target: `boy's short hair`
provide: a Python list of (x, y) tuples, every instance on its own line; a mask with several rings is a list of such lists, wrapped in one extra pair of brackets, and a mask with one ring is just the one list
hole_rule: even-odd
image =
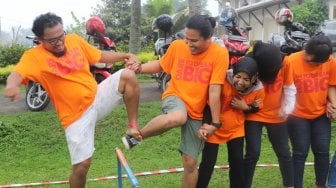
[(307, 43), (305, 47), (305, 52), (310, 55), (313, 55), (313, 57), (312, 61), (315, 62), (320, 62), (322, 63), (327, 61), (332, 53), (332, 48), (331, 41), (327, 36), (321, 35), (317, 35), (312, 37), (311, 37), (309, 41)]

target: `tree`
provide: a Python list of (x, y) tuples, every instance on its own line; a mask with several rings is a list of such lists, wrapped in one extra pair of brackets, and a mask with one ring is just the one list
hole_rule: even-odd
[[(107, 36), (113, 40), (122, 41), (126, 43), (128, 43), (129, 38), (129, 34), (131, 19), (131, 5), (130, 0), (102, 0), (102, 4), (97, 6), (94, 10), (94, 15), (98, 16), (103, 20), (106, 25), (107, 31)], [(119, 41), (117, 48), (118, 49), (122, 48), (127, 46), (121, 46), (120, 42)], [(128, 51), (128, 49), (122, 49), (122, 51)]]
[(131, 13), (132, 11), (131, 18), (131, 22), (130, 37), (129, 48), (131, 53), (135, 53), (136, 54), (139, 50), (141, 46), (141, 41), (139, 40), (141, 37), (141, 30), (140, 26), (141, 14), (141, 0), (132, 0), (131, 7)]
[(144, 11), (146, 14), (146, 16), (155, 18), (162, 14), (172, 14), (173, 10), (173, 1), (171, 0), (147, 0), (147, 4), (144, 5)]
[(311, 35), (315, 32), (317, 26), (324, 20), (328, 18), (328, 8), (324, 2), (322, 1), (309, 0), (305, 0), (301, 5), (298, 5), (291, 8), (292, 11), (294, 15), (294, 22), (298, 22), (304, 25), (308, 30)]
[(189, 17), (190, 17), (194, 15), (198, 14), (202, 12), (202, 1), (200, 0), (188, 0), (189, 13)]

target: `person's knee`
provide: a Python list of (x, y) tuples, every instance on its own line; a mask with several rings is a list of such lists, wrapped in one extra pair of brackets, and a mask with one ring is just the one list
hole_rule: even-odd
[(120, 80), (125, 81), (126, 83), (126, 84), (131, 82), (133, 82), (131, 83), (136, 82), (137, 78), (136, 77), (136, 73), (135, 75), (134, 71), (128, 69), (124, 69), (121, 74)]
[(173, 125), (175, 126), (173, 127), (182, 125), (186, 124), (187, 118), (187, 114), (181, 111), (173, 111), (175, 112), (168, 113), (167, 116), (167, 120), (169, 125)]
[(73, 165), (73, 173), (74, 173), (78, 176), (86, 176), (87, 173), (90, 167), (91, 163), (91, 159), (87, 159), (87, 160), (81, 162), (77, 164)]
[(193, 173), (191, 172), (197, 171), (197, 160), (196, 160), (190, 156), (186, 154), (182, 154), (184, 170), (185, 171), (188, 173)]

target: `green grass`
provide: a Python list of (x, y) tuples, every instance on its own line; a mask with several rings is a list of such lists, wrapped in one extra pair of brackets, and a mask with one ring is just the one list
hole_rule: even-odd
[[(46, 112), (31, 112), (9, 115), (0, 115), (0, 120), (2, 123), (0, 126), (0, 185), (7, 184), (67, 180), (71, 169), (71, 166), (65, 140), (64, 133), (53, 110)], [(143, 172), (182, 167), (180, 155), (177, 151), (179, 145), (180, 133), (180, 129), (173, 129), (162, 135), (145, 140), (141, 145), (137, 146), (131, 150), (125, 150), (120, 139), (126, 130), (127, 120), (124, 106), (119, 106), (112, 114), (98, 123), (96, 127), (96, 133), (95, 144), (96, 150), (93, 157), (93, 161), (88, 176), (89, 179), (117, 175), (117, 162), (114, 150), (117, 147), (121, 148), (133, 172)], [(152, 188), (158, 187), (167, 188), (181, 187), (181, 179), (182, 173), (168, 173), (170, 174), (153, 175), (138, 177), (141, 186)], [(257, 167), (255, 175), (253, 187), (278, 187), (282, 187), (280, 173), (278, 167)], [(139, 111), (139, 122), (142, 126), (153, 117), (161, 113), (160, 106), (161, 102), (151, 102), (149, 103), (141, 103)], [(210, 187), (219, 188), (228, 187), (228, 170), (224, 169), (216, 169), (211, 180)], [(263, 134), (262, 152), (261, 156), (260, 163), (277, 163), (275, 155), (272, 150), (266, 134)], [(87, 188), (93, 188), (118, 187), (117, 179), (110, 180), (89, 182)], [(305, 187), (313, 187), (314, 183), (314, 174), (312, 166), (307, 166), (305, 172)], [(227, 164), (226, 145), (221, 146), (217, 165)], [(331, 156), (336, 148), (335, 138), (336, 134), (336, 129), (333, 125), (333, 138), (331, 150)], [(123, 179), (124, 187), (130, 187), (129, 179)], [(68, 187), (68, 185), (61, 184), (59, 185), (50, 185), (45, 187)], [(308, 161), (313, 161), (310, 153)]]

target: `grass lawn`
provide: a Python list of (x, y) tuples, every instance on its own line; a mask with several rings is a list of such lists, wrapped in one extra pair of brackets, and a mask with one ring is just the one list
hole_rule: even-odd
[[(30, 112), (8, 115), (0, 115), (0, 186), (6, 184), (41, 182), (44, 181), (56, 181), (67, 180), (71, 169), (68, 151), (63, 130), (54, 111), (46, 112)], [(86, 187), (91, 188), (119, 187), (117, 179), (113, 179), (101, 181), (91, 181), (95, 178), (113, 176), (117, 175), (117, 161), (114, 149), (118, 147), (122, 150), (130, 167), (134, 173), (180, 168), (182, 167), (180, 155), (177, 150), (180, 140), (180, 129), (173, 129), (164, 134), (145, 140), (141, 145), (137, 146), (131, 150), (125, 150), (120, 139), (125, 132), (127, 123), (125, 106), (121, 105), (107, 117), (97, 123), (96, 130), (95, 147), (96, 149), (88, 176), (89, 181)], [(168, 174), (150, 175), (138, 177), (141, 187), (157, 188), (155, 187), (170, 188), (181, 187), (181, 183), (182, 173), (166, 173)], [(253, 184), (253, 187), (264, 188), (282, 188), (280, 173), (278, 167), (257, 167)], [(142, 126), (153, 117), (161, 113), (161, 102), (150, 102), (148, 103), (141, 103), (139, 109), (139, 124)], [(262, 153), (259, 163), (264, 164), (276, 164), (277, 160), (266, 135), (264, 132), (262, 142)], [(212, 188), (218, 188), (229, 187), (228, 169), (215, 169), (209, 187)], [(314, 171), (313, 166), (306, 166), (304, 181), (305, 187), (314, 187)], [(226, 144), (220, 147), (217, 165), (227, 165), (227, 155)], [(333, 134), (330, 155), (336, 150), (336, 126), (333, 124)], [(138, 79), (139, 83), (154, 82), (150, 75), (138, 75)], [(68, 184), (57, 184), (55, 185), (48, 185), (44, 187), (68, 187)], [(122, 180), (125, 187), (131, 186), (127, 178)], [(313, 160), (311, 153), (307, 161), (312, 162)], [(0, 84), (0, 93), (2, 94), (4, 86)], [(24, 92), (24, 86), (21, 91)]]
[[(66, 143), (63, 131), (54, 112), (51, 111), (47, 112), (31, 112), (9, 115), (0, 115), (0, 152), (0, 185), (7, 184), (67, 180), (71, 169)], [(177, 150), (179, 144), (180, 134), (180, 129), (174, 129), (162, 135), (145, 140), (141, 145), (137, 146), (131, 150), (125, 150), (120, 139), (126, 130), (127, 120), (124, 106), (119, 106), (112, 114), (98, 123), (96, 127), (95, 151), (92, 164), (88, 176), (89, 179), (117, 175), (117, 162), (114, 150), (117, 146), (122, 150), (130, 167), (134, 173), (175, 168), (181, 168), (181, 163), (180, 155)], [(181, 177), (182, 173), (168, 173), (170, 174), (152, 175), (137, 177), (142, 187), (153, 187), (172, 188), (181, 187)], [(280, 174), (278, 167), (257, 167), (253, 187), (265, 187), (270, 188), (282, 187)], [(153, 117), (160, 113), (160, 102), (152, 102), (148, 103), (141, 103), (139, 114), (140, 125), (143, 125)], [(219, 188), (228, 187), (228, 169), (216, 169), (211, 180), (210, 187)], [(264, 164), (277, 163), (275, 156), (268, 141), (267, 135), (263, 134), (262, 152), (260, 162)], [(115, 179), (102, 181), (90, 181), (86, 186), (90, 188), (96, 188), (117, 187), (119, 182)], [(305, 187), (313, 187), (314, 183), (314, 171), (312, 166), (307, 166), (305, 172)], [(224, 144), (220, 149), (218, 165), (227, 164), (226, 146)], [(336, 128), (333, 124), (333, 138), (330, 155), (332, 155), (336, 148), (335, 138), (336, 134)], [(62, 184), (50, 185), (45, 187), (68, 187), (68, 185)], [(123, 181), (125, 187), (130, 187), (129, 181), (125, 178)], [(308, 161), (313, 161), (310, 153)]]

